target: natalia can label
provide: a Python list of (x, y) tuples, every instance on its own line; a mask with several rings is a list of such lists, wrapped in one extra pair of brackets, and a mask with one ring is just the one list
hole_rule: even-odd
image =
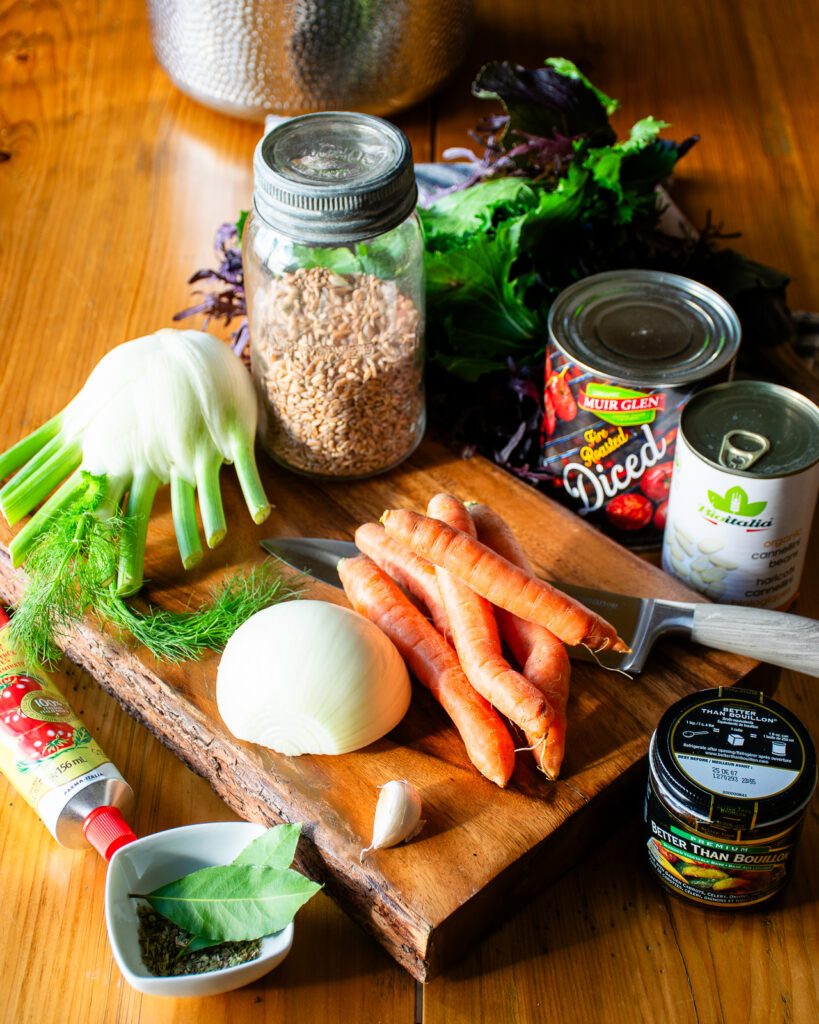
[(716, 601), (774, 608), (786, 607), (796, 596), (805, 558), (819, 481), (819, 408), (796, 392), (765, 382), (743, 381), (707, 389), (694, 398), (682, 416), (662, 559), (663, 567)]
[(680, 276), (644, 271), (618, 271), (591, 276), (565, 290), (554, 302), (549, 317), (550, 343), (547, 352), (544, 388), (543, 447), (541, 466), (552, 480), (556, 496), (620, 542), (633, 547), (659, 546), (665, 527), (676, 437), (681, 411), (697, 386), (728, 376), (740, 337), (738, 320), (728, 304), (713, 291)]

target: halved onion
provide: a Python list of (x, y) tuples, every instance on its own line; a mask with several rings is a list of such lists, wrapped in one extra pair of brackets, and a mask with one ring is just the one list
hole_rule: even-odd
[(410, 700), (410, 682), (404, 662), (391, 641), (372, 623), (354, 611), (322, 601), (298, 600), (275, 605), (255, 614), (233, 634), (222, 655), (217, 678), (217, 706), (226, 725), (237, 738), (260, 744), (287, 755), (346, 753), (368, 745), (394, 728), (406, 713)]

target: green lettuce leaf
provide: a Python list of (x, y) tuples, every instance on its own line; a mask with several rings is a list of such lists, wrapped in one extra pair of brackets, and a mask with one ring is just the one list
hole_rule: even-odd
[(538, 204), (538, 192), (527, 179), (518, 177), (507, 177), (480, 183), (463, 192), (457, 192), (443, 197), (426, 210), (419, 210), (424, 229), (427, 251), (446, 251), (456, 247), (474, 235), (491, 231), (499, 220), (519, 215), (535, 208)]

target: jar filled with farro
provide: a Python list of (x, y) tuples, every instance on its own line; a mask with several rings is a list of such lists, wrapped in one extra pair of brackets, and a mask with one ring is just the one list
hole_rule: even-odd
[(319, 113), (293, 118), (280, 124), (262, 139), (255, 152), (253, 208), (243, 234), (243, 265), (249, 313), (252, 369), (261, 404), (260, 439), (273, 458), (290, 469), (322, 477), (365, 477), (388, 470), (406, 458), (420, 442), (426, 424), (423, 382), (424, 295), (422, 234), (415, 210), (417, 192), (409, 142), (400, 130), (379, 118), (355, 113)]

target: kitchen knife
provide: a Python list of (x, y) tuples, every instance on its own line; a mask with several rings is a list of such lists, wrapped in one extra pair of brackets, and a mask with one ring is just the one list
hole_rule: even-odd
[[(819, 621), (781, 612), (742, 606), (692, 603), (635, 597), (591, 589), (551, 580), (552, 585), (580, 601), (609, 621), (632, 650), (625, 655), (603, 654), (592, 655), (585, 647), (569, 648), (571, 656), (580, 660), (598, 661), (607, 667), (633, 673), (642, 671), (653, 644), (663, 634), (673, 632), (687, 634), (696, 642), (712, 648), (748, 657), (819, 677)], [(338, 587), (340, 582), (336, 567), (340, 559), (360, 554), (353, 542), (320, 538), (274, 538), (260, 542), (264, 549), (296, 570)]]

